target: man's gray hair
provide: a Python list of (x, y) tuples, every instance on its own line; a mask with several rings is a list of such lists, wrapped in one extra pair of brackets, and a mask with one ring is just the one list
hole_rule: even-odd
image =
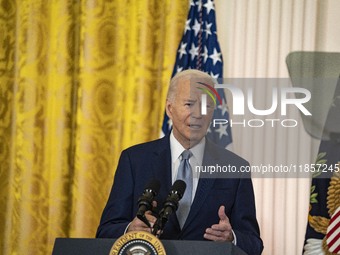
[(192, 78), (202, 78), (205, 80), (201, 81), (210, 84), (208, 85), (214, 86), (214, 84), (218, 82), (212, 77), (208, 74), (202, 71), (195, 69), (189, 69), (178, 73), (171, 79), (167, 95), (167, 100), (173, 102), (176, 96), (177, 86), (179, 81), (182, 80), (188, 80)]

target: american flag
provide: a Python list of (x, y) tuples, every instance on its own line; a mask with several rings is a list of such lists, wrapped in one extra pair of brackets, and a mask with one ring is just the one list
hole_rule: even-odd
[[(213, 0), (190, 0), (190, 8), (184, 31), (183, 36), (177, 51), (176, 60), (172, 76), (173, 76), (178, 72), (188, 69), (199, 69), (209, 74), (218, 80), (223, 77), (223, 62), (222, 55), (216, 33), (216, 27), (215, 8)], [(231, 129), (229, 124), (226, 125), (218, 125), (215, 128), (211, 125), (208, 131), (208, 138), (225, 148), (232, 143)], [(216, 106), (213, 118), (216, 119), (227, 119), (229, 123), (229, 116), (225, 93), (223, 89), (217, 89), (218, 93), (222, 99), (222, 104)], [(162, 129), (163, 133), (166, 134), (171, 130), (171, 121), (165, 113)]]

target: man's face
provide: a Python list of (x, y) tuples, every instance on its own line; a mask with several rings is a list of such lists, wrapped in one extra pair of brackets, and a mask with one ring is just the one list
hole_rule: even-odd
[[(198, 87), (202, 88), (205, 87), (196, 82), (197, 78), (194, 79), (184, 78), (178, 82), (174, 100), (170, 101), (167, 100), (166, 109), (167, 114), (172, 121), (173, 127), (173, 133), (176, 139), (181, 143), (183, 147), (187, 149), (191, 148), (200, 142), (203, 137), (205, 136), (211, 121), (214, 109), (214, 104), (211, 98), (207, 95), (207, 115), (201, 115), (201, 99), (202, 91)], [(203, 79), (202, 82), (206, 82)]]

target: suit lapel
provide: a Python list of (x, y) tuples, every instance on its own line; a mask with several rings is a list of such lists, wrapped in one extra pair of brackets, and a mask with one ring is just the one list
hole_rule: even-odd
[(184, 230), (189, 226), (199, 212), (205, 201), (209, 192), (213, 186), (214, 182), (214, 179), (200, 179), (198, 185), (193, 203), (190, 210), (188, 217), (184, 225), (182, 230)]
[[(215, 181), (215, 179), (211, 178), (200, 178), (198, 184), (194, 200), (191, 207), (188, 217), (183, 227), (184, 231), (191, 223), (199, 212), (201, 207), (204, 205), (209, 192), (212, 188)], [(204, 166), (213, 165), (215, 161), (214, 156), (209, 140), (207, 138), (205, 148), (203, 161), (202, 165)]]
[(166, 136), (160, 140), (159, 146), (155, 146), (153, 153), (152, 163), (153, 169), (153, 174), (154, 178), (160, 181), (161, 185), (160, 193), (163, 193), (161, 197), (162, 197), (166, 196), (168, 191), (170, 190), (172, 182), (171, 175), (171, 154), (170, 147), (169, 136)]

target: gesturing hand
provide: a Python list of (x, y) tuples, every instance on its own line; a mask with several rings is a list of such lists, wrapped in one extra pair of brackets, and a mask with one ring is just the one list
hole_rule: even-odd
[(220, 219), (218, 224), (213, 225), (209, 228), (207, 228), (205, 234), (204, 233), (204, 238), (209, 240), (216, 241), (229, 241), (229, 242), (233, 241), (234, 237), (233, 236), (231, 224), (230, 225), (229, 219), (225, 213), (225, 208), (224, 206), (220, 206), (218, 213), (219, 219)]

